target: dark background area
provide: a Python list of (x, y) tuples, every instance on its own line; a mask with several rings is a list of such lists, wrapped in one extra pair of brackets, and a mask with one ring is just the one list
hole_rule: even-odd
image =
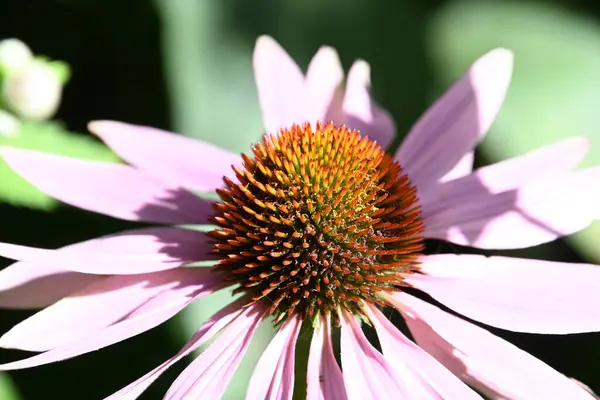
[[(37, 53), (68, 61), (74, 73), (64, 92), (64, 99), (56, 118), (66, 122), (74, 131), (85, 132), (86, 123), (93, 119), (113, 119), (171, 129), (171, 114), (164, 74), (161, 38), (161, 20), (154, 2), (142, 0), (0, 0), (0, 38), (16, 37), (24, 41)], [(406, 132), (429, 103), (430, 61), (425, 50), (423, 35), (424, 24), (429, 15), (446, 2), (439, 0), (387, 1), (332, 1), (314, 14), (286, 15), (297, 33), (277, 36), (286, 1), (221, 0), (225, 5), (221, 23), (233, 34), (242, 38), (250, 48), (259, 34), (273, 34), (286, 48), (293, 47), (301, 60), (307, 61), (319, 45), (326, 43), (338, 48), (345, 66), (357, 57), (368, 59), (377, 75), (374, 88), (378, 99), (394, 116), (400, 133)], [(177, 351), (180, 345), (166, 325), (140, 336), (97, 352), (59, 363), (10, 373), (23, 399), (96, 399), (105, 397), (156, 366)], [(63, 206), (52, 212), (36, 211), (0, 203), (0, 241), (52, 248), (130, 227), (131, 224)], [(597, 372), (600, 355), (600, 334), (557, 336), (528, 335), (491, 330), (566, 374), (586, 383), (596, 392), (600, 392), (600, 376)], [(551, 253), (554, 260), (582, 261), (563, 241), (518, 254)], [(160, 398), (185, 362), (168, 371), (143, 397), (149, 399)], [(562, 1), (563, 6), (600, 19), (600, 3), (596, 1)], [(32, 312), (0, 310), (0, 331), (4, 332)], [(2, 362), (22, 357), (23, 353), (1, 351), (0, 358)], [(3, 259), (0, 266), (9, 264)]]

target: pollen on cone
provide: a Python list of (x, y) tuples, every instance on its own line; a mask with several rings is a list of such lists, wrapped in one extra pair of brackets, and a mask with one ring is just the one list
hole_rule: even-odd
[(213, 222), (221, 228), (211, 232), (215, 251), (223, 256), (217, 268), (227, 272), (231, 280), (241, 286), (236, 290), (248, 293), (254, 302), (263, 299), (269, 304), (276, 322), (295, 314), (312, 317), (316, 312), (328, 312), (342, 308), (353, 311), (359, 311), (358, 302), (364, 298), (377, 303), (376, 292), (383, 289), (392, 290), (403, 280), (400, 275), (413, 269), (422, 246), (423, 229), (415, 190), (402, 170), (375, 142), (361, 136), (359, 132), (328, 124), (312, 129), (310, 124), (297, 125), (273, 135), (268, 135), (252, 148), (253, 157), (243, 155), (243, 167), (234, 167), (239, 184), (225, 177), (225, 188), (217, 191), (222, 201), (216, 204)]

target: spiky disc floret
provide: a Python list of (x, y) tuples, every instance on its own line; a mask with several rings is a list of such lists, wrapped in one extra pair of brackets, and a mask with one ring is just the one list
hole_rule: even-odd
[(295, 125), (274, 135), (266, 135), (261, 142), (252, 147), (253, 157), (243, 155), (243, 167), (233, 167), (239, 183), (224, 177), (225, 188), (216, 192), (223, 201), (215, 204), (216, 214), (212, 220), (220, 228), (210, 233), (215, 240), (214, 249), (223, 256), (216, 268), (227, 273), (231, 280), (241, 286), (236, 290), (248, 293), (253, 300), (268, 302), (277, 322), (294, 313), (311, 318), (315, 313), (335, 311), (340, 308), (359, 312), (361, 300), (377, 302), (377, 292), (381, 290), (395, 290), (402, 280), (401, 274), (412, 270), (423, 247), (422, 236), (423, 228), (415, 190), (400, 166), (373, 141), (361, 137), (359, 132), (329, 124), (324, 126), (319, 123), (314, 131), (309, 124)]

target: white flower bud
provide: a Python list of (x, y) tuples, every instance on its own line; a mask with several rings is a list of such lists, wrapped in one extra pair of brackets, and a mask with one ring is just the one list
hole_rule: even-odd
[(2, 95), (6, 104), (14, 113), (23, 118), (34, 120), (43, 120), (52, 117), (56, 111), (61, 101), (62, 87), (58, 74), (53, 69), (50, 65), (42, 61), (34, 59), (23, 68), (7, 76), (4, 81), (2, 87)]
[(15, 72), (24, 67), (32, 61), (33, 57), (32, 52), (25, 43), (17, 39), (6, 39), (0, 41), (0, 69), (3, 73), (8, 74)]

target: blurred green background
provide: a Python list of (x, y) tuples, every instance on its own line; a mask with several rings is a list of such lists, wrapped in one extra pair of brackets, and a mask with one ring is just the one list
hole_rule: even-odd
[[(276, 38), (304, 69), (320, 44), (335, 46), (346, 69), (358, 57), (371, 63), (374, 92), (379, 102), (392, 112), (401, 136), (443, 89), (480, 55), (496, 46), (512, 48), (517, 56), (513, 81), (503, 110), (477, 154), (477, 163), (483, 164), (513, 156), (567, 136), (586, 135), (592, 138), (592, 150), (585, 163), (600, 163), (600, 2), (592, 1), (397, 0), (393, 1), (341, 0), (1, 0), (0, 5), (0, 38), (19, 38), (37, 54), (68, 63), (71, 72), (58, 110), (49, 123), (18, 117), (19, 129), (12, 133), (0, 133), (0, 144), (29, 147), (94, 159), (113, 160), (117, 158), (86, 133), (86, 123), (93, 119), (113, 119), (170, 129), (192, 137), (202, 138), (239, 152), (261, 136), (261, 124), (251, 66), (251, 52), (257, 35), (269, 34)], [(200, 303), (166, 325), (124, 343), (62, 363), (0, 375), (0, 399), (98, 399), (107, 396), (170, 357), (211, 312), (230, 299), (225, 292)], [(44, 247), (55, 247), (133, 226), (132, 224), (58, 205), (14, 176), (0, 160), (0, 240)], [(600, 376), (597, 372), (600, 355), (600, 335), (548, 336), (518, 334), (494, 331), (564, 373), (588, 384), (595, 391), (600, 393)], [(600, 229), (598, 224), (570, 239), (508, 254), (557, 260), (600, 262)], [(264, 326), (249, 358), (241, 367), (225, 397), (241, 399), (254, 360), (270, 338), (270, 327)], [(186, 362), (182, 362), (164, 375), (142, 398), (159, 399)], [(5, 331), (32, 312), (0, 311), (0, 332)], [(0, 362), (23, 355), (3, 350)]]

